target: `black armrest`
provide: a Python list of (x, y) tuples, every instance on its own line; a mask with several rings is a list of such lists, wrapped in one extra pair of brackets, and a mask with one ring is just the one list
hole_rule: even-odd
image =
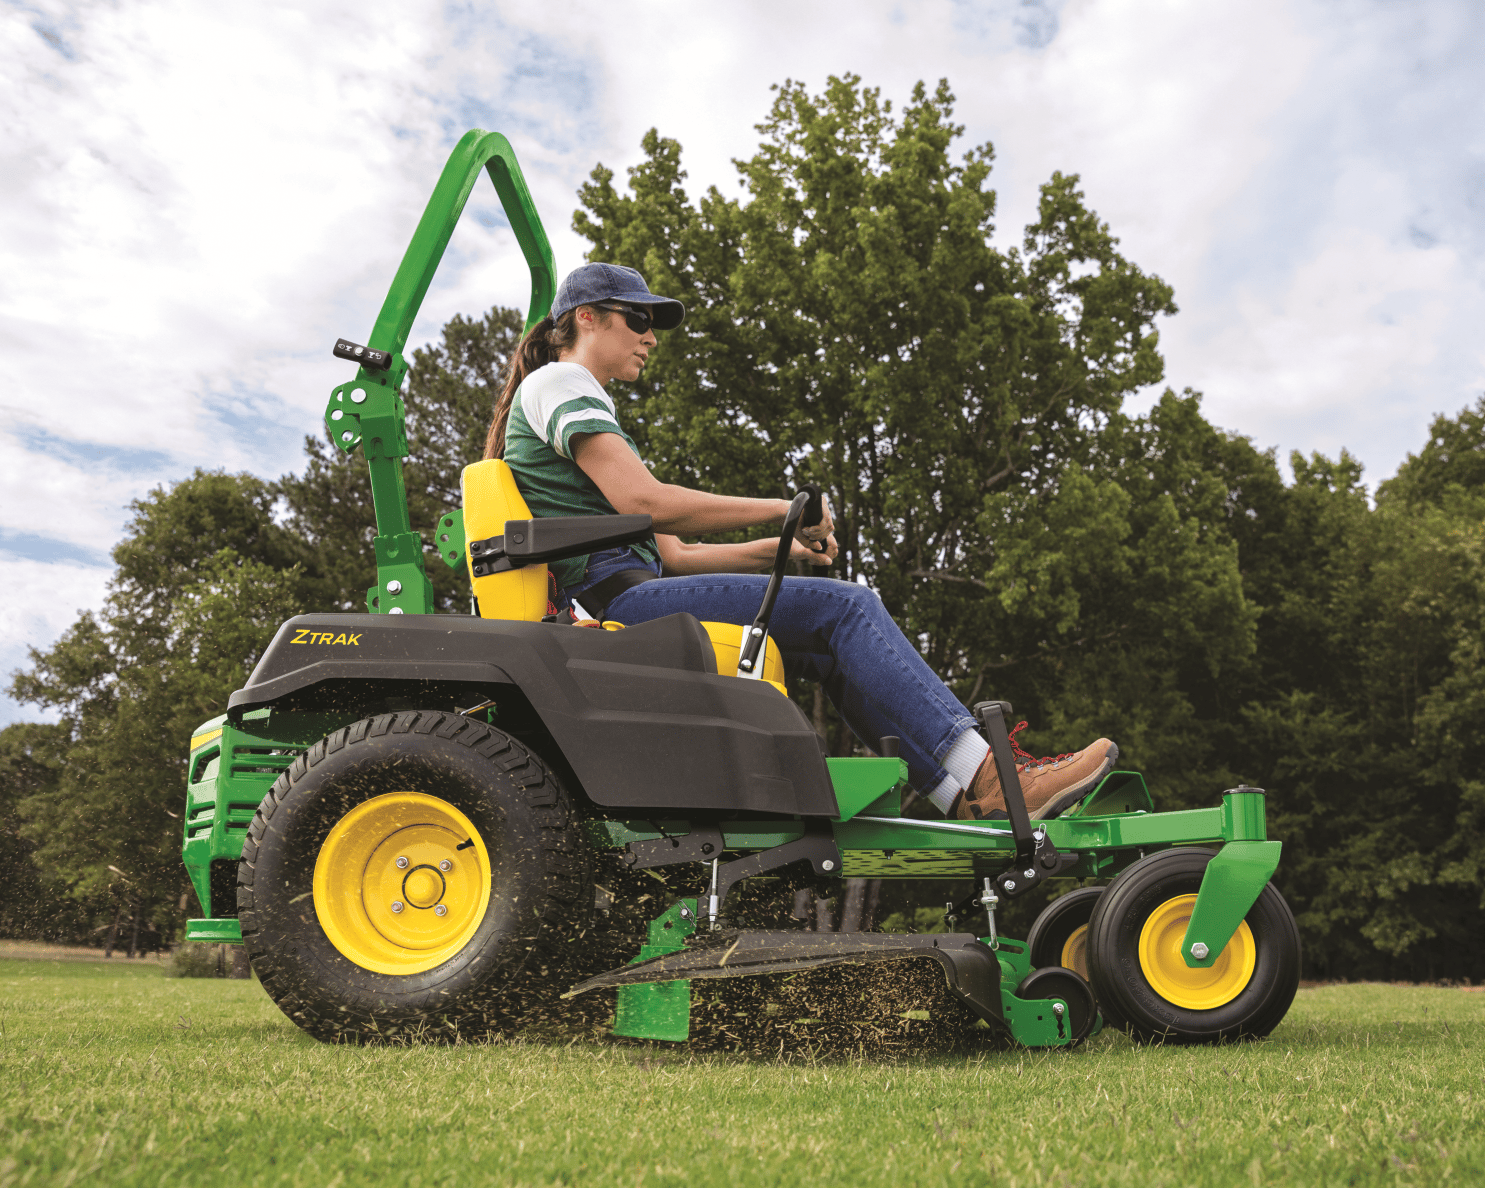
[(471, 542), (469, 546), (474, 576), (479, 577), (533, 564), (543, 564), (606, 549), (641, 542), (653, 533), (653, 521), (650, 515), (615, 515), (611, 516), (555, 517), (506, 521), (504, 535)]

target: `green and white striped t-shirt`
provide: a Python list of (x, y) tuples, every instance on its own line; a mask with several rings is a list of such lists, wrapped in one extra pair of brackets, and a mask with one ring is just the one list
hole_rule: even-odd
[[(577, 363), (552, 362), (526, 376), (515, 395), (506, 429), (504, 460), (510, 467), (517, 485), (534, 517), (613, 515), (617, 510), (572, 458), (571, 439), (578, 433), (615, 433), (639, 456), (638, 448), (618, 424), (614, 403), (586, 368)], [(588, 555), (551, 563), (556, 580), (563, 587), (577, 586), (584, 576)], [(658, 563), (660, 558), (653, 537), (631, 547), (645, 559)]]

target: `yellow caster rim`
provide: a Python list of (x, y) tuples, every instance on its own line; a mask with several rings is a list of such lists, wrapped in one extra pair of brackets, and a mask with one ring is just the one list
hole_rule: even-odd
[(321, 926), (336, 949), (356, 965), (377, 973), (408, 975), (430, 970), (456, 954), (471, 940), (485, 916), (490, 901), (491, 865), (485, 843), (467, 817), (447, 801), (420, 793), (402, 792), (380, 795), (350, 810), (331, 830), (317, 857), (313, 882), (313, 903)]
[(1196, 1010), (1211, 1010), (1231, 1002), (1247, 987), (1256, 966), (1256, 946), (1249, 925), (1244, 921), (1212, 966), (1193, 968), (1186, 965), (1181, 949), (1188, 923), (1197, 897), (1193, 894), (1185, 894), (1166, 901), (1156, 908), (1145, 921), (1139, 940), (1138, 949), (1141, 970), (1152, 988), (1162, 998), (1176, 1006)]
[(1062, 967), (1076, 972), (1086, 980), (1090, 977), (1087, 959), (1087, 939), (1089, 926), (1085, 924), (1080, 926), (1071, 933), (1063, 945), (1059, 963)]

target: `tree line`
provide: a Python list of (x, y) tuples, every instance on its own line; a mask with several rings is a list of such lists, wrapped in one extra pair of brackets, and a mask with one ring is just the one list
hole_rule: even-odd
[[(1207, 805), (1238, 782), (1268, 788), (1270, 831), (1286, 844), (1276, 881), (1297, 912), (1309, 976), (1432, 979), (1485, 977), (1485, 571), (1485, 402), (1433, 421), (1427, 444), (1369, 497), (1354, 458), (1292, 455), (1287, 480), (1275, 453), (1206, 420), (1198, 393), (1167, 391), (1146, 416), (1127, 414), (1125, 399), (1165, 378), (1154, 319), (1177, 312), (1170, 287), (1125, 257), (1070, 175), (1053, 174), (1017, 247), (993, 246), (992, 146), (960, 152), (950, 89), (918, 87), (900, 112), (850, 75), (813, 94), (794, 82), (778, 86), (754, 156), (738, 162), (742, 193), (687, 194), (679, 144), (650, 131), (624, 187), (601, 165), (582, 188), (574, 223), (594, 260), (628, 263), (690, 310), (634, 386), (614, 393), (622, 420), (662, 480), (734, 494), (781, 496), (810, 480), (830, 491), (842, 553), (833, 579), (868, 582), (962, 700), (1007, 698), (1031, 724), (1028, 746), (1051, 753), (1108, 734), (1165, 809)], [(179, 859), (185, 744), (193, 727), (222, 710), (283, 617), (308, 609), (359, 610), (374, 575), (371, 499), (363, 464), (310, 437), (302, 470), (275, 481), (202, 470), (135, 503), (107, 600), (12, 678), (12, 696), (58, 713), (58, 723), (14, 725), (0, 734), (0, 847), (14, 876), (0, 895), (0, 929), (13, 935), (87, 935), (138, 919), (169, 934), (194, 907)], [(479, 457), (493, 399), (523, 319), (499, 306), (480, 317), (455, 317), (413, 360), (406, 396), (413, 448), (406, 477), (414, 523), (426, 527), (459, 502), (459, 469)], [(856, 745), (816, 689), (794, 691), (836, 754)], [(468, 582), (428, 553), (440, 611), (467, 610)]]

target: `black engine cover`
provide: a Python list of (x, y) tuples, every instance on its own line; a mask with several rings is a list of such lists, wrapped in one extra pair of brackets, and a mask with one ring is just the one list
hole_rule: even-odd
[(780, 815), (835, 816), (838, 812), (819, 737), (797, 706), (766, 683), (717, 675), (715, 657), (704, 629), (692, 615), (676, 615), (616, 631), (452, 615), (315, 614), (297, 617), (283, 624), (243, 689), (230, 696), (229, 712), (235, 721), (247, 710), (288, 702), (297, 710), (332, 709), (362, 682), (470, 687), (467, 704), (495, 697), (499, 687), (517, 687), (550, 733), (591, 801), (603, 807), (765, 812)]

